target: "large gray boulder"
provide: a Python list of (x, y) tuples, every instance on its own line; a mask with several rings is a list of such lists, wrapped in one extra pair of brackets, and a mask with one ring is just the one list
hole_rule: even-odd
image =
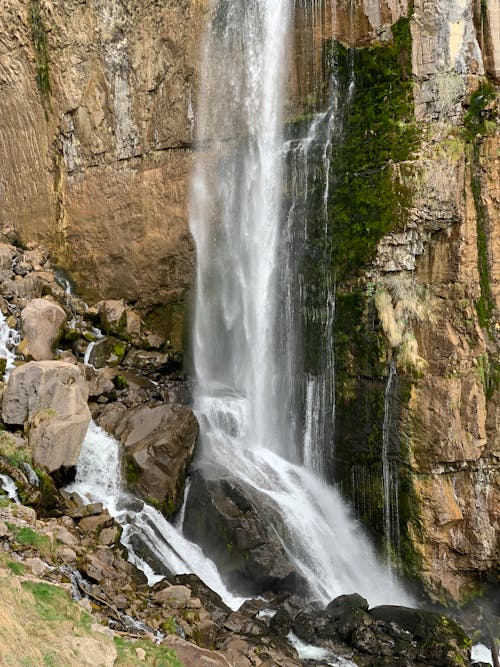
[(192, 474), (183, 527), (185, 536), (200, 545), (205, 553), (216, 563), (224, 579), (237, 591), (246, 595), (260, 595), (271, 591), (275, 593), (290, 592), (305, 593), (306, 582), (293, 564), (280, 537), (285, 531), (280, 513), (270, 498), (240, 480), (224, 478), (218, 468), (207, 467)]
[(111, 427), (112, 432), (124, 446), (128, 461), (127, 474), (129, 487), (145, 499), (155, 501), (167, 517), (179, 509), (183, 499), (183, 492), (187, 468), (193, 456), (199, 430), (197, 421), (192, 411), (186, 406), (175, 404), (163, 404), (147, 403), (127, 410), (121, 414), (117, 422), (104, 424)]
[(61, 306), (47, 299), (38, 298), (31, 301), (21, 312), (21, 320), (23, 339), (18, 348), (20, 353), (27, 358), (31, 358), (36, 361), (51, 360), (55, 357), (53, 352), (61, 336), (66, 319), (66, 314)]
[(26, 425), (34, 464), (52, 472), (64, 467), (76, 466), (91, 418), (87, 404), (88, 396), (88, 386), (79, 368), (72, 364), (55, 361), (29, 362), (13, 370), (9, 377), (3, 398), (2, 417), (5, 424)]

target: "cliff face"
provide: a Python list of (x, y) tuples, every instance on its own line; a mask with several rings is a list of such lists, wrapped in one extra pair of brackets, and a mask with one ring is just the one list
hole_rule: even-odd
[[(392, 543), (386, 548), (405, 570), (418, 572), (428, 591), (436, 597), (464, 599), (498, 570), (499, 485), (498, 286), (498, 207), (499, 131), (495, 83), (498, 79), (498, 11), (477, 3), (441, 1), (414, 3), (407, 40), (400, 38), (407, 7), (398, 4), (385, 17), (368, 4), (351, 18), (351, 33), (345, 30), (349, 15), (335, 23), (332, 37), (357, 46), (352, 74), (357, 88), (348, 114), (356, 114), (358, 104), (369, 128), (360, 141), (346, 122), (340, 142), (347, 156), (361, 146), (362, 156), (349, 173), (350, 219), (359, 221), (356, 228), (341, 225), (333, 234), (333, 247), (338, 247), (337, 352), (337, 395), (336, 452), (338, 480), (365, 522), (379, 535), (384, 532), (384, 498), (382, 458), (385, 436), (391, 470), (399, 489), (398, 504), (392, 498)], [(403, 88), (385, 91), (384, 104), (377, 105), (376, 90), (387, 74), (381, 74), (391, 42), (395, 46), (391, 62), (399, 62), (398, 80), (412, 76), (412, 113), (401, 113), (398, 127), (379, 123), (385, 107), (399, 109), (409, 100)], [(330, 204), (334, 210), (345, 202), (333, 168)], [(392, 363), (397, 372), (396, 385), (389, 385), (389, 369)], [(378, 127), (379, 145), (370, 135), (370, 127)], [(361, 233), (364, 248), (351, 250)], [(370, 201), (366, 183), (377, 193)], [(388, 174), (386, 179), (376, 180), (376, 172)], [(383, 142), (393, 147), (389, 152), (383, 150)]]
[(4, 230), (14, 230), (23, 242), (40, 238), (50, 245), (61, 266), (69, 271), (81, 292), (91, 299), (111, 295), (135, 301), (144, 313), (159, 305), (179, 303), (192, 279), (194, 256), (187, 225), (186, 203), (187, 177), (191, 168), (196, 76), (204, 3), (197, 0), (154, 2), (60, 2), (49, 0), (7, 0), (2, 9), (2, 34), (0, 38), (0, 76), (2, 91), (0, 136), (2, 199), (0, 222)]
[[(297, 3), (290, 64), (288, 117), (292, 119), (319, 108), (328, 91), (332, 62), (338, 69), (338, 86), (347, 86), (352, 75), (355, 90), (344, 118), (341, 135), (333, 143), (330, 207), (334, 235), (332, 272), (337, 281), (336, 354), (337, 410), (335, 448), (337, 478), (364, 521), (377, 533), (383, 532), (382, 454), (384, 426), (390, 426), (392, 463), (399, 478), (398, 543), (391, 546), (407, 571), (419, 572), (428, 590), (436, 596), (464, 597), (498, 568), (499, 472), (498, 313), (500, 306), (499, 209), (500, 148), (495, 86), (500, 80), (500, 11), (491, 4), (472, 0), (416, 0), (412, 5), (404, 0), (318, 3), (314, 17)], [(132, 302), (179, 345), (183, 299), (193, 277), (194, 253), (187, 225), (187, 180), (191, 168), (200, 39), (206, 0), (120, 1), (5, 0), (1, 12), (3, 29), (0, 35), (0, 190), (2, 197), (0, 224), (5, 235), (17, 235), (22, 241), (43, 240), (86, 298), (122, 297)], [(393, 362), (398, 376), (387, 417), (388, 373)]]

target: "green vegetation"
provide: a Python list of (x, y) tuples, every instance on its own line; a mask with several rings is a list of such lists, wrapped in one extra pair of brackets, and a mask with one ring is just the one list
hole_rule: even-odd
[(19, 576), (20, 576), (24, 575), (25, 571), (25, 570), (24, 566), (20, 563), (16, 561), (7, 561), (6, 564), (9, 569), (15, 574)]
[(42, 98), (46, 114), (48, 113), (48, 107), (51, 90), (47, 35), (43, 19), (40, 0), (30, 0), (29, 11), (29, 20), (35, 52), (36, 70), (36, 80), (38, 89)]
[(495, 307), (495, 301), (492, 292), (490, 274), (490, 263), (488, 255), (488, 242), (490, 222), (487, 208), (483, 199), (481, 182), (482, 176), (480, 149), (483, 136), (488, 134), (495, 125), (492, 119), (493, 112), (488, 108), (496, 95), (495, 89), (489, 82), (484, 82), (471, 96), (469, 110), (465, 117), (464, 122), (466, 130), (466, 137), (470, 147), (468, 151), (471, 185), (476, 214), (477, 236), (478, 265), (480, 288), (480, 296), (476, 303), (476, 308), (480, 326), (494, 339)]
[[(118, 658), (115, 663), (115, 667), (142, 667), (146, 664), (156, 665), (154, 667), (183, 667), (175, 652), (162, 646), (157, 646), (149, 642), (145, 641), (130, 642), (120, 637), (115, 637), (114, 640), (118, 653)], [(136, 652), (137, 647), (143, 649), (146, 655), (145, 662), (139, 659)]]
[(121, 374), (117, 374), (113, 380), (114, 385), (116, 389), (121, 390), (126, 389), (128, 386), (128, 382), (125, 376)]
[(338, 279), (355, 273), (360, 267), (371, 259), (380, 238), (389, 231), (403, 227), (406, 221), (411, 198), (410, 188), (399, 177), (398, 170), (394, 165), (408, 160), (419, 143), (420, 131), (415, 122), (411, 76), (411, 38), (409, 18), (402, 18), (392, 28), (394, 38), (391, 43), (358, 49), (346, 49), (338, 43), (334, 43), (332, 56), (338, 73), (342, 98), (347, 101), (345, 116), (342, 120), (342, 137), (333, 147), (332, 159), (331, 190), (329, 204), (330, 227), (333, 231), (331, 241), (332, 260)]
[(15, 529), (15, 540), (21, 545), (33, 547), (42, 553), (49, 553), (51, 550), (51, 545), (48, 537), (39, 533), (28, 527)]

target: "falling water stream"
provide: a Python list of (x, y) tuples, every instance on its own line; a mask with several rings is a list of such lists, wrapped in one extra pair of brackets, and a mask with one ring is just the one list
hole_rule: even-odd
[[(324, 178), (320, 217), (325, 233), (329, 234), (327, 206), (330, 137), (336, 130), (341, 102), (333, 87), (326, 111), (313, 114), (302, 135), (291, 140), (283, 135), (283, 105), (287, 67), (287, 45), (293, 8), (292, 0), (217, 0), (203, 48), (203, 73), (197, 118), (198, 155), (192, 183), (190, 224), (198, 252), (194, 326), (192, 334), (195, 383), (194, 406), (200, 425), (200, 444), (197, 465), (218, 469), (221, 476), (241, 481), (267, 499), (281, 515), (280, 526), (275, 526), (288, 556), (309, 584), (311, 597), (325, 603), (341, 593), (356, 591), (366, 596), (372, 604), (408, 601), (405, 594), (378, 562), (372, 548), (338, 493), (327, 482), (327, 461), (331, 455), (335, 402), (332, 328), (335, 309), (334, 283), (327, 281), (308, 323), (301, 315), (309, 286), (300, 274), (300, 255), (308, 233), (307, 215), (309, 184), (318, 164)], [(234, 608), (243, 600), (226, 588), (213, 562), (182, 535), (182, 520), (173, 526), (154, 509), (122, 490), (118, 444), (92, 423), (86, 438), (73, 490), (90, 500), (102, 502), (123, 527), (122, 542), (128, 547), (130, 559), (145, 571), (152, 583), (165, 571), (196, 573)], [(302, 328), (314, 323), (323, 352), (315, 369), (303, 369)]]
[[(299, 211), (307, 209), (308, 163), (322, 136), (328, 142), (334, 128), (339, 100), (333, 95), (328, 112), (314, 116), (302, 139), (286, 142), (283, 133), (283, 104), (287, 62), (286, 44), (293, 4), (287, 0), (249, 2), (220, 2), (206, 39), (203, 62), (204, 74), (198, 116), (198, 137), (200, 152), (193, 179), (191, 210), (191, 228), (197, 247), (197, 280), (193, 348), (196, 385), (194, 399), (201, 430), (201, 451), (199, 465), (216, 465), (221, 476), (239, 480), (268, 498), (279, 511), (285, 529), (276, 528), (291, 560), (308, 581), (312, 596), (324, 602), (339, 594), (355, 590), (367, 596), (371, 603), (405, 600), (405, 596), (378, 563), (371, 547), (336, 491), (324, 481), (325, 438), (322, 432), (326, 409), (333, 411), (333, 342), (330, 338), (334, 313), (334, 285), (326, 284), (324, 311), (317, 314), (324, 331), (322, 343), (330, 346), (319, 373), (306, 375), (305, 392), (297, 391), (296, 382), (302, 382), (298, 310), (303, 304), (290, 283), (295, 281), (293, 252), (301, 252), (296, 244), (307, 235), (307, 224)], [(288, 212), (280, 199), (286, 178), (290, 184)], [(329, 159), (327, 142), (320, 161)]]

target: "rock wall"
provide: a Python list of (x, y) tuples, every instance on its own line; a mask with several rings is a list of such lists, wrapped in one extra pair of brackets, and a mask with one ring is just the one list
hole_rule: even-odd
[(205, 3), (200, 0), (153, 2), (105, 1), (7, 0), (2, 6), (2, 33), (0, 39), (0, 77), (2, 92), (0, 137), (2, 200), (0, 227), (24, 242), (42, 240), (49, 245), (60, 265), (69, 272), (80, 293), (91, 299), (112, 296), (135, 301), (144, 313), (161, 304), (179, 303), (192, 279), (194, 256), (187, 223), (186, 203), (187, 179), (192, 163), (192, 143), (199, 45)]
[[(350, 190), (352, 217), (363, 224), (364, 247), (346, 263), (337, 262), (337, 408), (335, 450), (337, 475), (343, 489), (366, 524), (380, 537), (384, 531), (384, 494), (381, 463), (389, 365), (395, 362), (398, 375), (396, 405), (389, 425), (393, 463), (398, 470), (400, 543), (389, 545), (388, 551), (403, 570), (419, 575), (429, 593), (439, 599), (465, 599), (494, 578), (498, 568), (499, 489), (498, 278), (498, 175), (497, 64), (499, 34), (494, 32), (497, 11), (485, 3), (417, 0), (410, 15), (411, 60), (406, 69), (412, 80), (413, 115), (400, 118), (408, 137), (412, 125), (415, 132), (402, 160), (392, 153), (387, 164), (375, 153), (369, 125), (380, 118), (380, 108), (372, 119), (367, 103), (364, 107), (368, 131), (363, 149), (372, 153), (372, 172), (391, 171), (387, 203), (367, 200), (365, 184), (375, 177), (355, 172)], [(362, 63), (365, 70), (353, 74), (357, 89), (348, 115), (356, 112), (357, 97), (370, 100), (370, 89), (363, 96), (367, 66), (372, 74), (386, 62), (388, 44), (395, 42), (397, 63), (407, 59), (398, 40), (406, 7), (385, 18), (389, 24), (378, 28), (368, 5), (364, 6), (369, 29), (357, 30), (362, 23), (351, 20), (351, 38), (346, 38), (341, 21), (332, 36), (358, 47), (352, 61)], [(335, 230), (333, 243), (350, 252), (360, 235), (360, 225)], [(334, 184), (329, 205), (336, 207), (339, 197)], [(402, 148), (402, 133), (391, 138), (392, 146)], [(385, 105), (394, 105), (394, 90), (386, 94)], [(378, 198), (386, 196), (377, 183)], [(357, 213), (364, 206), (365, 218)]]

